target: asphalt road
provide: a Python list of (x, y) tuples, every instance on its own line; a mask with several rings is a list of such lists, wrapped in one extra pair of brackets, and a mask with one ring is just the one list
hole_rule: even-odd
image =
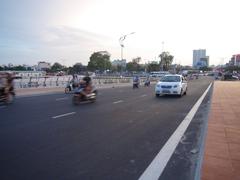
[[(143, 87), (134, 90), (130, 87), (114, 88), (100, 90), (98, 98), (95, 103), (85, 103), (78, 106), (71, 105), (71, 95), (59, 94), (44, 95), (33, 97), (17, 98), (13, 105), (7, 106), (0, 106), (0, 142), (1, 146), (0, 151), (0, 160), (1, 164), (0, 171), (0, 180), (21, 179), (27, 180), (48, 179), (80, 179), (129, 180), (138, 179), (154, 158), (190, 110), (212, 81), (210, 77), (202, 77), (199, 79), (190, 81), (188, 85), (188, 90), (187, 95), (180, 98), (179, 97), (167, 96), (156, 98), (154, 92), (154, 87)], [(186, 166), (182, 165), (175, 167), (169, 166), (170, 162), (160, 179), (177, 179), (192, 178), (193, 169), (191, 165), (192, 160), (189, 156), (190, 159), (185, 161)], [(200, 125), (195, 123), (194, 131), (199, 131)], [(175, 157), (170, 159), (178, 162), (182, 159)], [(196, 138), (191, 138), (192, 143), (198, 138), (196, 134)]]

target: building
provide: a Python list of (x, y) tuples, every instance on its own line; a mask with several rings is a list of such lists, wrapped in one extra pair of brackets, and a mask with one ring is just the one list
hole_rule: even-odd
[(232, 56), (228, 63), (226, 63), (226, 66), (240, 66), (240, 54), (234, 54), (236, 55), (232, 55)]
[(120, 66), (125, 68), (127, 63), (126, 64), (126, 60), (125, 59), (121, 60), (117, 60), (119, 59), (112, 61), (112, 66)]
[(230, 65), (235, 66), (240, 66), (240, 54), (235, 54), (237, 55), (232, 55), (232, 57), (230, 61), (229, 62)]
[(207, 57), (200, 58), (200, 61), (196, 64), (199, 65), (202, 67), (209, 67), (209, 56), (205, 56)]
[(40, 62), (38, 62), (37, 69), (39, 71), (46, 71), (46, 70), (51, 68), (51, 67), (50, 63), (49, 63), (42, 61)]
[(196, 50), (193, 50), (193, 66), (194, 68), (198, 68), (199, 70), (199, 68), (207, 66), (208, 68), (209, 64), (209, 56), (206, 56), (206, 50), (204, 49), (200, 49)]

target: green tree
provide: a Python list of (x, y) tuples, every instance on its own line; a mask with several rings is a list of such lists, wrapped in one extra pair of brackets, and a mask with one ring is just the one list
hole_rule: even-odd
[(81, 64), (83, 63), (76, 63), (73, 67), (69, 67), (69, 74), (81, 74), (79, 73), (87, 71), (87, 67), (83, 65)]
[(138, 71), (145, 70), (143, 69), (145, 68), (140, 65), (141, 57), (135, 57), (137, 58), (133, 58), (132, 61), (132, 62), (127, 63), (127, 67), (126, 67), (128, 71), (132, 71), (130, 72), (134, 71)]
[(61, 63), (55, 62), (51, 67), (51, 71), (54, 72), (62, 71), (64, 68), (65, 67), (60, 64)]
[(135, 57), (137, 58), (133, 58), (132, 61), (134, 63), (139, 64), (141, 60), (141, 57)]
[(110, 54), (106, 51), (101, 51), (97, 52), (94, 52), (90, 57), (90, 61), (88, 62), (88, 66), (87, 66), (89, 70), (93, 71), (98, 70), (102, 72), (105, 70), (110, 69), (111, 69)]
[(231, 72), (236, 71), (240, 72), (240, 67), (238, 66), (227, 66), (225, 69), (225, 71), (227, 71)]
[(160, 67), (159, 62), (155, 61), (150, 62), (152, 63), (147, 64), (147, 71), (150, 72), (155, 71), (159, 71), (160, 69)]
[(170, 55), (170, 53), (168, 52), (163, 52), (159, 55), (160, 59), (160, 66), (161, 70), (168, 71), (170, 67), (171, 63), (172, 64), (174, 56)]
[(26, 71), (26, 68), (23, 66), (19, 65), (17, 66), (11, 67), (10, 70), (21, 71)]
[(207, 71), (212, 71), (212, 68), (211, 67), (203, 66), (205, 67), (201, 67), (198, 69), (204, 72)]
[(126, 66), (127, 71), (131, 72), (136, 71), (140, 71), (141, 69), (140, 63), (139, 65), (135, 60), (134, 58), (132, 61), (133, 62), (128, 62)]
[(132, 72), (132, 71), (136, 71), (136, 67), (135, 69), (136, 64), (132, 62), (128, 62), (126, 66), (127, 71)]

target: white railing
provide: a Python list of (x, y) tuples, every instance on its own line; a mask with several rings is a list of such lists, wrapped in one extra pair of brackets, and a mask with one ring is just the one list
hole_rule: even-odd
[[(72, 78), (72, 76), (52, 76), (50, 77), (31, 77), (23, 79), (15, 79), (14, 84), (15, 82), (15, 88), (19, 88), (44, 87), (65, 87), (69, 82)], [(112, 84), (123, 84), (123, 83), (127, 84), (132, 83), (132, 77), (115, 77), (106, 76), (102, 77), (93, 77), (92, 80), (93, 84), (96, 85), (103, 86), (101, 85)], [(143, 77), (140, 78), (142, 84), (145, 80), (145, 78)], [(156, 81), (156, 78), (152, 78), (151, 81)], [(78, 79), (80, 79), (83, 77), (79, 76)]]

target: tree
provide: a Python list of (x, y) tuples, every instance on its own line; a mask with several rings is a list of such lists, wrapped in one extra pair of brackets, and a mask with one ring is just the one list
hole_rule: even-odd
[(161, 70), (168, 71), (171, 64), (172, 64), (174, 56), (170, 55), (170, 53), (168, 52), (162, 52), (159, 56), (161, 60), (160, 61), (160, 66)]
[(225, 71), (233, 72), (234, 71), (238, 71), (239, 72), (240, 71), (240, 67), (238, 66), (227, 66), (225, 69)]
[(60, 64), (61, 63), (56, 62), (52, 65), (51, 70), (53, 72), (62, 71), (64, 68), (65, 67)]
[(134, 63), (135, 63), (139, 64), (141, 60), (141, 57), (135, 57), (137, 58), (133, 58), (132, 61)]
[(90, 61), (88, 63), (88, 69), (92, 71), (98, 70), (102, 72), (108, 69), (111, 69), (110, 54), (106, 51), (100, 51), (98, 52), (94, 52), (90, 57)]
[(155, 71), (159, 71), (160, 70), (159, 63), (160, 62), (152, 61), (151, 63), (147, 64), (147, 71), (150, 72)]
[(128, 62), (126, 66), (126, 68), (129, 72), (136, 71), (140, 71), (142, 69), (139, 63), (141, 61), (141, 57), (136, 57), (138, 58), (134, 58), (133, 57), (132, 62)]
[(26, 71), (26, 67), (20, 65), (12, 67), (12, 70), (19, 71)]
[(128, 62), (126, 66), (127, 71), (132, 72), (132, 71), (136, 71), (135, 64), (132, 62)]
[(212, 71), (212, 68), (211, 67), (203, 66), (205, 67), (201, 67), (198, 69), (204, 72), (207, 71)]
[(83, 65), (81, 64), (83, 63), (76, 63), (73, 67), (69, 67), (69, 74), (80, 74), (81, 72), (85, 72), (87, 69), (87, 67)]

